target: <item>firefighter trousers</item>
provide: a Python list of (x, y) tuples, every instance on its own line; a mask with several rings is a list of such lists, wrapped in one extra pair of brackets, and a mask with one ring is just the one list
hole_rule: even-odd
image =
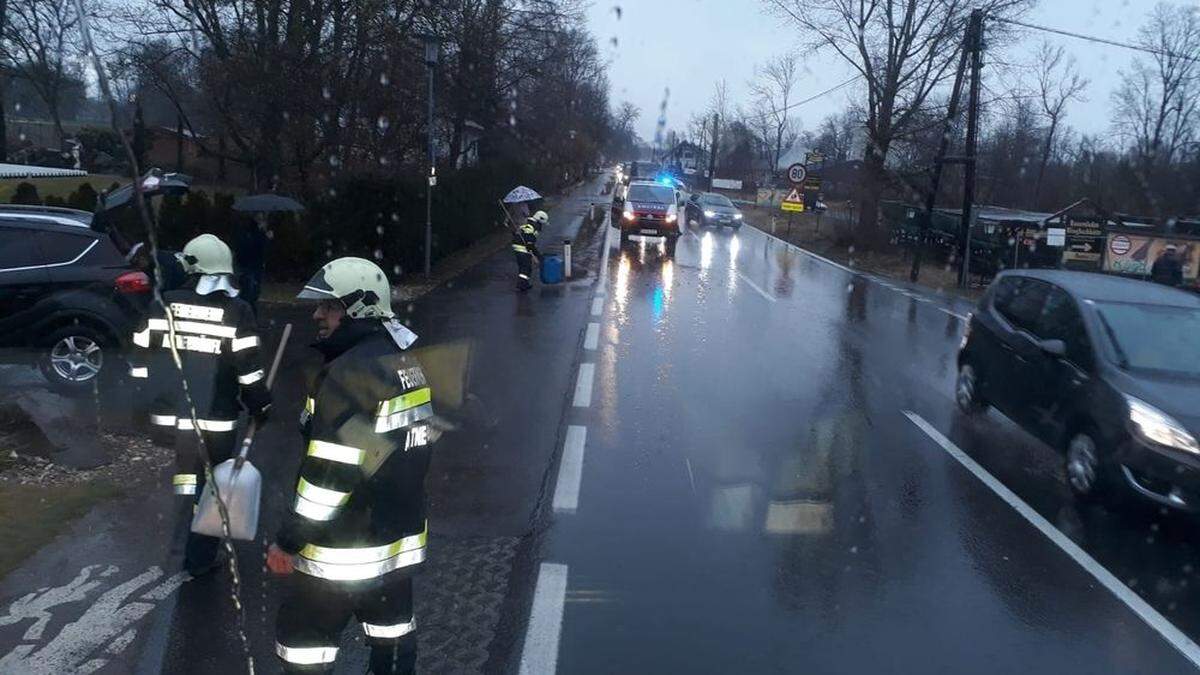
[(411, 570), (396, 570), (376, 579), (352, 582), (326, 580), (295, 572), (289, 579), (290, 588), (279, 610), (276, 625), (276, 649), (285, 673), (331, 673), (334, 669), (341, 633), (352, 617), (360, 622), (371, 650), (370, 666), (372, 675), (397, 675), (414, 673), (416, 660), (416, 621), (414, 616), (412, 574)]
[(526, 252), (515, 252), (517, 268), (517, 284), (519, 289), (526, 290), (532, 287), (531, 281), (533, 254)]
[[(187, 528), (184, 562), (184, 568), (190, 572), (205, 572), (216, 563), (220, 549), (220, 538), (196, 534), (190, 531), (191, 520), (205, 484), (204, 459), (195, 430), (177, 430), (174, 438), (175, 460), (175, 473), (172, 478), (174, 493), (186, 497), (186, 509), (180, 508), (180, 519), (186, 523), (180, 526)], [(236, 430), (218, 432), (202, 431), (204, 442), (214, 467), (233, 456), (238, 438)]]

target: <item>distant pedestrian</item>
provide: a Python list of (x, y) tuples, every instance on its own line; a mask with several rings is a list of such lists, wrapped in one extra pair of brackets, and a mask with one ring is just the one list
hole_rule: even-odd
[(1183, 282), (1183, 266), (1175, 245), (1169, 244), (1154, 263), (1151, 270), (1151, 280), (1156, 283), (1179, 288)]
[(268, 240), (267, 231), (267, 216), (263, 213), (256, 213), (252, 222), (239, 230), (236, 242), (236, 260), (238, 265), (242, 298), (256, 310), (265, 268), (266, 249)]
[(512, 234), (512, 244), (517, 266), (517, 290), (523, 292), (529, 290), (532, 286), (531, 280), (533, 258), (541, 259), (541, 254), (537, 247), (537, 238), (542, 228), (548, 221), (548, 214), (544, 211), (538, 211), (519, 226)]

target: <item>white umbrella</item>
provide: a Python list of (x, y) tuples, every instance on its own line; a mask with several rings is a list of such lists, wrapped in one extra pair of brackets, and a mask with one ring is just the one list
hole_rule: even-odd
[(523, 186), (518, 186), (508, 193), (502, 200), (505, 203), (518, 203), (532, 201), (543, 198), (540, 194), (530, 188)]

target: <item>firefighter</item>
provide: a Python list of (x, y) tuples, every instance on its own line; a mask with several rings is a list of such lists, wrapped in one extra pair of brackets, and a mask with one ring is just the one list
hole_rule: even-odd
[[(238, 420), (241, 408), (264, 423), (271, 403), (259, 357), (260, 340), (253, 313), (233, 283), (232, 255), (228, 246), (213, 234), (203, 234), (188, 242), (179, 257), (188, 278), (179, 289), (163, 292), (133, 337), (130, 375), (145, 383), (144, 394), (150, 405), (150, 421), (156, 437), (172, 440), (177, 460), (172, 482), (174, 494), (186, 497), (182, 520), (188, 521), (205, 483), (204, 450), (214, 466), (232, 456), (236, 445)], [(219, 539), (189, 532), (185, 550), (185, 569), (196, 577), (212, 571), (219, 565)]]
[(548, 213), (539, 210), (531, 216), (513, 232), (512, 247), (515, 255), (517, 266), (517, 291), (527, 291), (532, 287), (530, 276), (532, 272), (532, 262), (534, 257), (541, 261), (541, 255), (537, 248), (537, 237), (543, 227), (548, 221)]
[(298, 297), (319, 301), (313, 316), (319, 330), (315, 346), (324, 363), (312, 383), (300, 421), (305, 450), (290, 510), (274, 544), (268, 548), (267, 565), (272, 572), (283, 575), (298, 572), (280, 609), (276, 626), (276, 650), (286, 672), (332, 672), (342, 630), (352, 617), (361, 623), (371, 648), (371, 672), (377, 675), (414, 672), (416, 656), (416, 620), (413, 610), (413, 575), (425, 558), (427, 530), (424, 482), (436, 436), (430, 389), (420, 365), (406, 351), (417, 337), (394, 318), (390, 302), (390, 285), (383, 271), (371, 261), (347, 256), (328, 263), (309, 281)]

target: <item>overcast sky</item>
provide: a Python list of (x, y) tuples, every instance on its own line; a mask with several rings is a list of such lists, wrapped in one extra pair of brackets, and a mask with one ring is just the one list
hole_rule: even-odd
[[(789, 24), (765, 13), (761, 0), (595, 0), (588, 13), (590, 27), (609, 62), (613, 104), (628, 100), (643, 109), (637, 132), (647, 141), (652, 141), (665, 89), (670, 90), (666, 115), (667, 128), (684, 129), (690, 116), (704, 109), (718, 79), (727, 80), (733, 102), (747, 105), (747, 81), (752, 77), (755, 65), (799, 46), (799, 35)], [(1064, 46), (1077, 60), (1080, 72), (1091, 81), (1087, 94), (1089, 101), (1070, 108), (1067, 123), (1083, 133), (1102, 133), (1109, 128), (1108, 100), (1118, 81), (1118, 70), (1127, 67), (1136, 53), (1123, 49), (1032, 31), (1020, 42), (1009, 45), (990, 45), (993, 61), (1028, 63), (1043, 38)], [(1025, 21), (1121, 41), (1131, 41), (1153, 3), (1149, 0), (1041, 0)], [(849, 78), (854, 72), (835, 56), (820, 54), (806, 59), (796, 98), (816, 94)], [(795, 110), (805, 128), (814, 129), (825, 115), (841, 110), (858, 91), (851, 86)], [(983, 99), (1012, 90), (1022, 75), (1020, 71), (999, 72), (985, 67)], [(1025, 76), (1032, 83), (1033, 71)], [(621, 7), (620, 20), (614, 8)]]

